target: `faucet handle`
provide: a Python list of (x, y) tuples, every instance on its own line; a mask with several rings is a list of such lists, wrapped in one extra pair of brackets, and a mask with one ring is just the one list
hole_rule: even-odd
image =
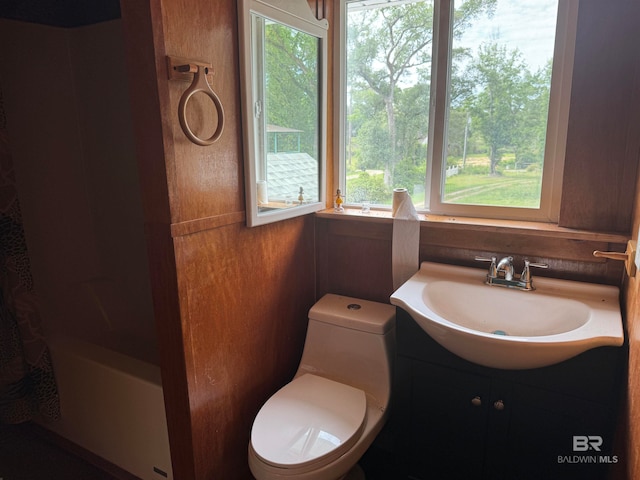
[(492, 278), (496, 278), (497, 276), (497, 267), (496, 263), (498, 258), (494, 256), (490, 257), (486, 257), (476, 256), (475, 259), (477, 261), (486, 262), (490, 262), (488, 277)]
[(541, 268), (545, 269), (550, 267), (545, 263), (530, 262), (528, 259), (524, 259), (524, 268), (520, 277), (521, 281), (530, 282), (531, 278), (530, 267)]
[(531, 267), (542, 268), (544, 269), (549, 268), (549, 265), (545, 263), (531, 262), (527, 259), (524, 259), (525, 268), (527, 267)]

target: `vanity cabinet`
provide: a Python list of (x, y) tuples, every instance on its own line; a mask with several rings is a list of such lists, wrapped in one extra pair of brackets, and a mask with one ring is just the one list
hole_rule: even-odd
[[(501, 370), (478, 366), (453, 355), (434, 341), (403, 310), (398, 309), (397, 321), (398, 347), (396, 403), (392, 414), (393, 422), (400, 433), (396, 452), (408, 478), (426, 480), (484, 479), (489, 480), (605, 479), (608, 467), (618, 459), (613, 449), (615, 415), (618, 405), (624, 348), (604, 347), (592, 350), (558, 365), (530, 370)], [(574, 446), (574, 435), (579, 438)]]

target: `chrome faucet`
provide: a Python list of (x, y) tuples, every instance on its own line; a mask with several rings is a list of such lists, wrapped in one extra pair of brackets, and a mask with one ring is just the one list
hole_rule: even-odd
[(544, 268), (548, 268), (548, 264), (530, 262), (528, 259), (524, 259), (524, 268), (522, 272), (519, 276), (514, 273), (513, 256), (507, 256), (497, 261), (497, 257), (493, 256), (489, 258), (485, 257), (475, 257), (476, 261), (490, 262), (490, 266), (486, 278), (486, 283), (491, 286), (501, 286), (530, 291), (535, 289), (531, 273), (531, 267)]
[(511, 255), (507, 257), (503, 257), (498, 263), (496, 267), (497, 276), (500, 276), (501, 272), (503, 274), (502, 276), (505, 280), (509, 281), (513, 280), (514, 274), (513, 258)]

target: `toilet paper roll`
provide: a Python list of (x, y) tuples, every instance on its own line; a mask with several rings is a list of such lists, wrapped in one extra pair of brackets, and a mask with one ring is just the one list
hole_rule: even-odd
[(268, 197), (267, 182), (263, 180), (264, 181), (258, 181), (257, 184), (257, 192), (258, 204), (260, 205), (267, 204), (268, 202)]
[(409, 197), (408, 192), (406, 188), (397, 188), (393, 190), (392, 209), (392, 217), (395, 218), (398, 210), (403, 201), (408, 197)]
[(394, 290), (398, 288), (415, 273), (419, 270), (419, 243), (420, 225), (419, 218), (412, 201), (406, 189), (394, 189), (392, 206), (393, 224), (392, 253), (392, 264), (393, 284)]

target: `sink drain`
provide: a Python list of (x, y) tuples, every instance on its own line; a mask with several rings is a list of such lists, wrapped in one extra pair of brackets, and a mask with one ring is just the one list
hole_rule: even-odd
[(496, 335), (508, 336), (507, 332), (506, 332), (502, 330), (494, 330), (496, 331), (491, 332)]

